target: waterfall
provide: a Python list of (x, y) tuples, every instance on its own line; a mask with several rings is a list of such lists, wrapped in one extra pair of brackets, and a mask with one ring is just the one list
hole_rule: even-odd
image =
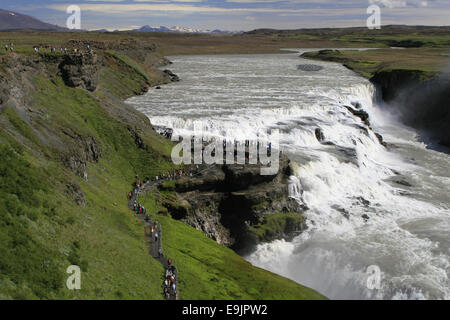
[[(450, 189), (450, 156), (428, 150), (416, 140), (416, 133), (400, 124), (379, 106), (379, 93), (369, 81), (338, 64), (325, 62), (316, 62), (324, 69), (314, 72), (298, 71), (297, 64), (308, 62), (298, 58), (298, 53), (273, 55), (224, 55), (171, 57), (173, 72), (179, 75), (182, 81), (165, 86), (162, 90), (150, 90), (148, 94), (130, 99), (128, 103), (148, 115), (153, 124), (179, 130), (180, 134), (191, 134), (196, 121), (201, 121), (207, 134), (243, 141), (257, 136), (261, 130), (280, 129), (280, 149), (290, 157), (294, 172), (288, 183), (289, 196), (303, 202), (309, 209), (304, 213), (308, 229), (291, 241), (278, 240), (259, 245), (256, 251), (245, 258), (252, 263), (314, 288), (330, 298), (371, 299), (450, 299), (449, 269), (450, 226), (448, 189)], [(369, 270), (379, 270), (380, 287), (374, 289), (367, 285)], [(370, 128), (356, 113), (363, 110), (369, 114)], [(375, 133), (381, 134), (386, 141), (396, 147), (384, 148)], [(396, 183), (405, 179), (411, 182), (411, 187)]]

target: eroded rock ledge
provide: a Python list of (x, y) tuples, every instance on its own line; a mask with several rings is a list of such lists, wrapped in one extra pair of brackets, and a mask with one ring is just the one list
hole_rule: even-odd
[(280, 167), (277, 175), (264, 176), (260, 174), (260, 167), (255, 165), (216, 165), (202, 172), (200, 176), (173, 181), (167, 181), (159, 185), (160, 191), (176, 191), (176, 201), (167, 201), (163, 204), (174, 219), (178, 219), (194, 227), (219, 243), (231, 247), (241, 254), (249, 253), (258, 243), (283, 238), (290, 238), (306, 228), (302, 214), (306, 208), (293, 199), (288, 197), (288, 179), (292, 172), (290, 161), (286, 156), (282, 155), (280, 161)]
[(63, 60), (59, 66), (60, 71), (65, 84), (71, 87), (81, 87), (90, 91), (94, 91), (97, 87), (98, 83), (98, 74), (99, 66), (97, 62), (97, 55), (89, 53), (87, 54), (82, 54), (78, 55), (74, 54), (70, 54), (64, 55)]

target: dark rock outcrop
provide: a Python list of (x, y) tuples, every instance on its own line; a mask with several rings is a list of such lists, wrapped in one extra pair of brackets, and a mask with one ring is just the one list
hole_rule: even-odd
[(130, 134), (138, 148), (143, 149), (147, 148), (146, 147), (145, 144), (143, 140), (139, 134), (137, 129), (129, 127), (128, 129), (130, 133)]
[(351, 101), (352, 106), (356, 108), (357, 109), (361, 109), (362, 107), (361, 103), (356, 101), (352, 102)]
[(173, 82), (177, 82), (180, 81), (179, 77), (171, 71), (167, 69), (166, 68), (163, 72), (169, 76), (171, 81)]
[(98, 83), (98, 75), (99, 65), (97, 62), (97, 54), (71, 54), (65, 55), (63, 61), (59, 66), (61, 73), (63, 79), (66, 85), (73, 87), (80, 87), (86, 89), (90, 91), (94, 91), (97, 87)]
[(405, 70), (400, 69), (396, 70), (381, 71), (376, 72), (370, 81), (378, 85), (381, 90), (382, 97), (385, 102), (390, 102), (402, 93), (400, 92), (406, 88), (414, 86), (420, 84), (426, 75), (426, 73), (420, 71), (412, 70)]
[(350, 217), (350, 213), (344, 208), (338, 205), (333, 205), (332, 208), (339, 212), (343, 215), (344, 218), (349, 219)]
[(94, 138), (90, 136), (84, 137), (75, 133), (70, 132), (66, 130), (63, 130), (63, 133), (70, 138), (70, 142), (68, 144), (70, 145), (69, 152), (63, 154), (63, 159), (61, 159), (67, 168), (71, 170), (81, 177), (87, 179), (87, 162), (97, 162), (102, 155), (102, 147)]
[(82, 207), (86, 207), (86, 202), (84, 194), (79, 186), (79, 185), (74, 182), (70, 182), (66, 184), (66, 188), (65, 193), (68, 197), (73, 199), (74, 202), (78, 205)]
[[(221, 244), (229, 246), (243, 255), (253, 249), (255, 245), (261, 241), (254, 232), (254, 228), (259, 227), (264, 217), (272, 214), (293, 213), (300, 215), (306, 208), (300, 205), (298, 201), (288, 197), (288, 190), (287, 181), (292, 172), (289, 159), (283, 155), (280, 160), (280, 167), (278, 173), (273, 175), (260, 175), (260, 167), (256, 165), (216, 165), (205, 170), (200, 176), (178, 180), (173, 187), (177, 195), (177, 201), (168, 201), (163, 204), (168, 210), (172, 217), (177, 218), (203, 232), (209, 237)], [(287, 237), (290, 232), (283, 232), (279, 231), (270, 235), (271, 239)], [(286, 230), (301, 231), (303, 227), (289, 225)]]
[(365, 206), (365, 207), (369, 207), (370, 203), (370, 201), (360, 196), (358, 197), (356, 197), (356, 199), (360, 205), (361, 204)]
[(409, 39), (405, 39), (407, 40), (388, 40), (387, 42), (390, 47), (395, 47), (412, 48), (416, 48), (421, 47), (425, 44), (421, 41), (417, 41)]
[(394, 180), (395, 183), (401, 185), (408, 187), (412, 187), (412, 186), (408, 181), (404, 180)]
[(359, 117), (362, 121), (365, 124), (369, 127), (370, 127), (369, 116), (367, 112), (361, 109), (356, 110), (349, 106), (344, 106), (345, 108), (355, 116)]
[(375, 136), (376, 136), (380, 144), (384, 146), (385, 147), (387, 147), (388, 146), (386, 142), (384, 142), (384, 140), (381, 134), (375, 132)]
[(401, 121), (408, 125), (418, 129), (439, 143), (446, 146), (450, 146), (450, 130), (447, 129), (450, 122), (450, 71), (445, 71), (438, 75), (433, 76), (426, 72), (414, 70), (393, 70), (389, 71), (381, 71), (376, 74), (370, 79), (382, 89), (382, 98), (395, 113), (399, 114)]
[(311, 72), (314, 71), (319, 71), (323, 69), (325, 67), (321, 66), (312, 64), (300, 64), (302, 65), (298, 65), (297, 68), (299, 70)]
[(316, 138), (319, 142), (323, 142), (325, 139), (325, 137), (322, 130), (320, 128), (316, 128), (315, 130), (315, 134)]

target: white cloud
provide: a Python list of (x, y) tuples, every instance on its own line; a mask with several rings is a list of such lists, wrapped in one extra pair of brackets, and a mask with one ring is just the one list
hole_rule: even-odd
[[(287, 0), (283, 1), (271, 0), (228, 0), (230, 7), (215, 6), (212, 2), (197, 0), (156, 0), (152, 1), (140, 0), (135, 0), (131, 3), (118, 0), (89, 0), (89, 2), (81, 2), (80, 6), (83, 12), (84, 25), (92, 29), (100, 29), (102, 25), (111, 28), (125, 28), (137, 24), (141, 25), (158, 23), (162, 25), (182, 23), (186, 26), (202, 28), (235, 30), (270, 27), (275, 28), (286, 28), (290, 29), (308, 27), (364, 26), (367, 18), (366, 7), (370, 4), (377, 4), (383, 7), (382, 14), (383, 25), (394, 24), (450, 25), (450, 0), (341, 0), (337, 2), (333, 0)], [(46, 4), (48, 5), (35, 6), (34, 10), (44, 7), (59, 11), (51, 14), (56, 17), (65, 17), (66, 4)], [(255, 3), (251, 6), (240, 5), (239, 2)]]
[(369, 4), (374, 4), (389, 8), (402, 8), (410, 6), (415, 7), (425, 7), (429, 6), (427, 1), (419, 0), (369, 0)]

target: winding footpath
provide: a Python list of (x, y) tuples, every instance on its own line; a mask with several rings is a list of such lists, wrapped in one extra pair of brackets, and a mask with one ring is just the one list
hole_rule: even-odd
[[(139, 217), (144, 225), (144, 232), (148, 245), (149, 249), (148, 253), (162, 265), (165, 271), (164, 278), (165, 281), (167, 278), (167, 272), (169, 268), (168, 258), (164, 256), (162, 245), (162, 228), (156, 221), (152, 221), (149, 215), (145, 214), (138, 214), (134, 209), (134, 202), (139, 203), (138, 198), (140, 194), (144, 194), (149, 191), (155, 188), (164, 181), (172, 181), (169, 179), (162, 179), (158, 180), (149, 180), (140, 187), (136, 187), (131, 193), (132, 195), (128, 202), (128, 206), (131, 211)], [(167, 297), (164, 291), (163, 293), (165, 300), (179, 300), (178, 273), (178, 269), (174, 267), (173, 272), (175, 279), (176, 292), (174, 295), (170, 289)], [(214, 164), (205, 167), (200, 170), (197, 167), (196, 172), (189, 175), (184, 175), (179, 179), (193, 178), (201, 175), (216, 165)], [(154, 230), (152, 233), (152, 226)], [(164, 287), (164, 281), (163, 282)]]
[[(134, 209), (134, 202), (138, 200), (138, 197), (141, 191), (149, 188), (155, 186), (164, 180), (159, 181), (149, 181), (144, 184), (137, 192), (132, 191), (132, 196), (129, 200), (128, 206), (130, 210), (140, 218), (144, 225), (144, 232), (149, 249), (148, 253), (155, 259), (164, 267), (165, 273), (168, 269), (169, 265), (167, 261), (168, 259), (164, 256), (162, 248), (162, 229), (160, 225), (156, 224), (156, 222), (151, 220), (147, 214), (137, 214)], [(178, 283), (178, 273), (176, 268), (175, 271), (175, 276), (176, 294), (171, 294), (167, 297), (163, 291), (163, 295), (166, 300), (178, 300), (179, 296)], [(166, 279), (166, 274), (164, 274), (164, 279)], [(154, 231), (152, 232), (152, 227), (154, 227)]]

